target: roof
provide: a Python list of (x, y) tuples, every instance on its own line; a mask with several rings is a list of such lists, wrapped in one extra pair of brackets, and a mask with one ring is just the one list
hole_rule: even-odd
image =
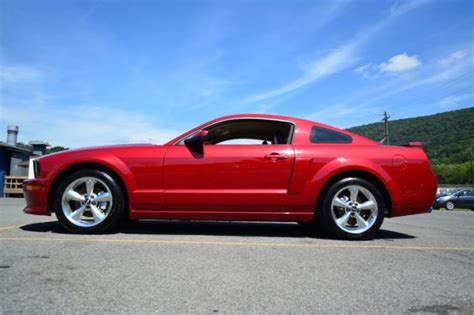
[(269, 114), (248, 113), (244, 114), (236, 114), (224, 116), (217, 118), (211, 121), (226, 120), (226, 119), (243, 118), (254, 118), (271, 119), (282, 120), (296, 122), (300, 121), (301, 122), (305, 122), (316, 123), (311, 121), (304, 119), (287, 116), (270, 114)]
[(28, 155), (32, 156), (34, 155), (33, 152), (27, 149), (25, 149), (13, 146), (6, 143), (0, 142), (0, 148), (4, 148), (7, 150), (14, 151), (20, 153), (28, 154)]
[[(279, 115), (265, 114), (248, 113), (244, 114), (237, 114), (219, 117), (198, 126), (180, 135), (165, 143), (165, 145), (171, 145), (183, 137), (185, 137), (200, 129), (204, 128), (206, 126), (211, 125), (217, 122), (228, 120), (237, 119), (242, 119), (251, 118), (276, 120), (287, 121), (296, 124), (299, 131), (304, 130), (308, 132), (313, 126), (317, 126), (340, 132), (349, 135), (355, 139), (357, 138), (360, 141), (373, 143), (373, 141), (367, 139), (355, 134), (335, 127), (312, 121), (304, 119), (286, 116)], [(304, 137), (303, 133), (299, 132), (300, 137)]]

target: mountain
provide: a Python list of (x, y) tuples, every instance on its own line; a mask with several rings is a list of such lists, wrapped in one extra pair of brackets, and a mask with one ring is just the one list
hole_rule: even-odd
[[(407, 144), (411, 141), (419, 141), (423, 143), (423, 148), (430, 159), (434, 170), (437, 174), (441, 183), (452, 184), (469, 184), (471, 180), (470, 162), (472, 158), (474, 145), (474, 107), (446, 112), (433, 115), (416, 117), (412, 118), (389, 121), (390, 145), (402, 145)], [(384, 138), (384, 124), (380, 122), (349, 128), (347, 130), (371, 139), (378, 141)]]

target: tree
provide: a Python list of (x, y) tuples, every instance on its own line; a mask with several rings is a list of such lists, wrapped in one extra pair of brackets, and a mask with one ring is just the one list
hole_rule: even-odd
[(32, 151), (32, 146), (28, 144), (25, 144), (21, 142), (18, 142), (16, 145), (18, 148), (30, 151)]
[[(390, 121), (390, 142), (394, 145), (403, 145), (407, 144), (411, 141), (421, 141), (423, 144), (423, 148), (430, 160), (433, 170), (438, 177), (440, 183), (445, 184), (469, 184), (471, 181), (471, 153), (474, 147), (474, 107), (427, 116), (396, 120)], [(378, 141), (384, 137), (383, 123), (374, 123), (366, 125), (349, 128), (348, 130), (369, 138)]]
[(46, 152), (46, 154), (49, 154), (62, 151), (67, 150), (68, 150), (70, 149), (62, 146), (51, 146), (53, 147), (48, 148)]

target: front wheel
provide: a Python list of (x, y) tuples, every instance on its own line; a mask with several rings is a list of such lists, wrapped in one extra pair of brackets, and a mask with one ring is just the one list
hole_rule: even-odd
[(81, 170), (68, 176), (63, 180), (55, 191), (54, 200), (54, 207), (56, 215), (60, 223), (68, 230), (74, 233), (87, 234), (95, 234), (108, 232), (118, 226), (125, 214), (125, 206), (123, 193), (116, 180), (106, 173), (98, 170)]
[(449, 201), (447, 202), (446, 202), (445, 206), (446, 210), (451, 211), (455, 208), (455, 206), (454, 202), (450, 201)]
[(372, 238), (378, 231), (383, 221), (385, 209), (383, 199), (379, 190), (371, 183), (363, 179), (354, 177), (342, 179), (333, 184), (325, 193), (322, 199), (322, 202), (316, 211), (316, 215), (319, 225), (329, 236), (341, 239), (356, 240)]

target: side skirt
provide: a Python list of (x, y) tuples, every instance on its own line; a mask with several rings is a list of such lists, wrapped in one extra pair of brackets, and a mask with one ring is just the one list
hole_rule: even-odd
[(222, 220), (227, 221), (274, 221), (291, 222), (295, 221), (300, 222), (308, 222), (312, 221), (314, 217), (314, 213), (302, 212), (238, 212), (204, 211), (175, 211), (171, 210), (161, 211), (140, 211), (130, 210), (130, 219), (172, 219), (195, 220), (213, 220), (218, 221)]

